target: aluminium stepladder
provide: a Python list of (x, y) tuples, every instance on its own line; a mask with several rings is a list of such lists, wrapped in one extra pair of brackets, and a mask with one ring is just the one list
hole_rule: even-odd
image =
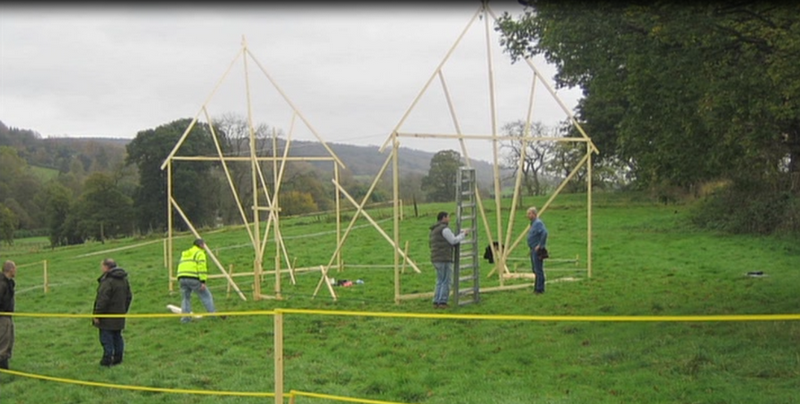
[(459, 232), (464, 229), (470, 232), (455, 249), (453, 285), (453, 299), (456, 306), (480, 302), (479, 281), (480, 277), (479, 270), (477, 224), (478, 217), (476, 195), (477, 190), (475, 168), (461, 167), (457, 173), (456, 186), (457, 218), (456, 228)]

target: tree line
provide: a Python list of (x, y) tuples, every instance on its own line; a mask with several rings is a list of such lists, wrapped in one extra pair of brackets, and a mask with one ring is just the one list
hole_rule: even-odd
[[(10, 244), (15, 237), (46, 235), (53, 246), (77, 244), (87, 241), (165, 231), (167, 227), (167, 172), (160, 167), (190, 124), (191, 119), (179, 119), (154, 128), (141, 131), (130, 141), (42, 138), (33, 130), (0, 127), (0, 238)], [(172, 196), (194, 225), (201, 228), (242, 223), (242, 214), (248, 217), (254, 197), (250, 161), (228, 161), (225, 167), (218, 161), (194, 161), (172, 160)], [(329, 166), (322, 167), (313, 162), (294, 161), (286, 164), (280, 190), (281, 214), (286, 216), (333, 210), (335, 193)], [(214, 134), (224, 156), (250, 157), (250, 133), (246, 119), (232, 113), (218, 118), (213, 129), (205, 123), (196, 123), (177, 152), (176, 157), (218, 156)], [(461, 154), (453, 150), (443, 150), (431, 157), (428, 174), (404, 173), (399, 180), (399, 197), (412, 203), (454, 201), (456, 171), (464, 164)], [(560, 168), (547, 157), (547, 169), (525, 170), (525, 184), (536, 183), (527, 187), (527, 195), (538, 195), (545, 192)], [(356, 201), (364, 198), (374, 179), (362, 175), (358, 179), (349, 168), (340, 171), (339, 182)], [(279, 147), (274, 155), (281, 156), (286, 142), (272, 142), (272, 129), (263, 123), (254, 128), (258, 156), (273, 156), (273, 147)], [(389, 201), (392, 197), (392, 176), (386, 173), (370, 195), (370, 202)], [(268, 190), (274, 190), (275, 166), (270, 162), (262, 162), (261, 167)], [(510, 149), (506, 168), (515, 168), (514, 154), (515, 144), (511, 142), (503, 147)], [(509, 133), (520, 133), (520, 121), (507, 125), (503, 130)], [(256, 190), (259, 206), (267, 205), (267, 197), (259, 186)], [(180, 218), (173, 223), (177, 230), (187, 230), (187, 225)], [(489, 196), (491, 184), (481, 186), (483, 194)], [(576, 191), (586, 180), (578, 175)], [(539, 130), (547, 130), (542, 124), (535, 124)], [(246, 207), (240, 211), (237, 199)], [(539, 158), (548, 153), (537, 153)], [(529, 145), (534, 148), (547, 146)]]
[[(0, 239), (10, 244), (15, 237), (47, 236), (54, 247), (95, 240), (165, 231), (167, 227), (167, 172), (159, 168), (190, 124), (191, 119), (179, 119), (154, 128), (140, 131), (132, 141), (79, 141), (54, 138), (43, 139), (34, 130), (9, 128), (0, 122)], [(172, 196), (195, 226), (206, 227), (243, 223), (236, 198), (243, 202), (246, 216), (254, 197), (250, 161), (227, 161), (227, 172), (219, 161), (174, 161), (172, 169)], [(320, 168), (312, 162), (294, 161), (286, 164), (281, 183), (280, 201), (283, 216), (332, 210), (335, 194), (330, 167)], [(178, 151), (177, 156), (219, 156), (212, 133), (216, 134), (220, 149), (225, 156), (250, 156), (248, 123), (245, 119), (232, 113), (218, 118), (213, 129), (204, 123), (196, 123)], [(349, 168), (340, 171), (339, 183), (358, 201), (364, 197), (370, 186), (366, 178), (357, 178)], [(401, 197), (423, 201), (428, 197), (420, 190), (422, 175), (409, 174), (400, 181)], [(265, 123), (254, 127), (259, 156), (273, 156), (272, 130)], [(391, 200), (391, 180), (381, 181), (370, 196), (370, 203)], [(268, 192), (275, 190), (273, 162), (261, 162)], [(267, 205), (266, 196), (260, 186), (255, 190), (261, 206)], [(178, 230), (187, 230), (186, 224), (180, 218), (173, 223)], [(283, 151), (280, 145), (274, 155), (281, 156)]]
[(577, 117), (600, 150), (599, 162), (625, 166), (634, 184), (644, 189), (680, 190), (695, 195), (709, 194), (695, 218), (697, 224), (738, 232), (768, 233), (785, 230), (800, 230), (800, 132), (800, 64), (796, 63), (800, 52), (800, 7), (790, 2), (633, 2), (574, 2), (529, 0), (521, 17), (504, 14), (496, 28), (501, 34), (504, 51), (515, 60), (540, 54), (557, 67), (556, 84), (560, 87), (580, 86), (584, 94), (577, 107)]

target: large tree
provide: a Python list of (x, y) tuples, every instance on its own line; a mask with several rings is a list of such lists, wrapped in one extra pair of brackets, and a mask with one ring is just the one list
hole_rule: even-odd
[(14, 233), (18, 226), (18, 220), (14, 212), (3, 204), (0, 202), (0, 240), (9, 245), (13, 245)]
[(557, 137), (557, 128), (549, 127), (540, 122), (533, 122), (526, 132), (526, 122), (519, 120), (504, 125), (502, 131), (504, 135), (516, 137), (520, 140), (515, 139), (504, 141), (501, 147), (506, 151), (505, 156), (506, 163), (504, 168), (516, 171), (520, 166), (520, 160), (522, 160), (522, 183), (528, 196), (544, 194), (543, 178), (549, 168), (549, 163), (554, 157), (555, 144), (551, 141), (523, 141), (522, 137)]
[(578, 107), (578, 115), (605, 157), (631, 162), (636, 178), (644, 185), (666, 181), (686, 188), (709, 179), (738, 177), (756, 172), (765, 175), (781, 170), (791, 173), (800, 172), (800, 86), (795, 78), (800, 76), (800, 65), (796, 63), (800, 50), (800, 8), (790, 3), (763, 2), (718, 2), (678, 3), (662, 1), (646, 3), (537, 1), (518, 19), (505, 14), (499, 25), (507, 51), (515, 58), (541, 54), (558, 68), (557, 86), (581, 86), (585, 94)]
[[(161, 165), (189, 126), (191, 119), (181, 119), (157, 127), (139, 132), (134, 140), (127, 145), (127, 164), (134, 164), (138, 167), (140, 184), (134, 194), (137, 222), (141, 231), (164, 231), (167, 226), (167, 170), (161, 170)], [(172, 173), (173, 197), (190, 220), (196, 225), (212, 224), (214, 220), (214, 197), (208, 194), (207, 182), (213, 180), (209, 174), (213, 163), (194, 161), (177, 161), (173, 163)], [(197, 121), (177, 152), (177, 156), (216, 156), (216, 151), (209, 126)], [(187, 225), (179, 218), (174, 224), (181, 229), (185, 229)]]
[(133, 205), (132, 200), (121, 192), (110, 175), (98, 172), (90, 175), (85, 184), (85, 190), (70, 210), (70, 215), (74, 215), (78, 233), (83, 240), (90, 239), (102, 241), (109, 238), (133, 234)]
[(45, 222), (48, 229), (50, 242), (52, 247), (61, 246), (69, 244), (70, 237), (66, 230), (66, 223), (73, 200), (72, 192), (66, 187), (55, 181), (51, 181), (44, 189), (42, 194), (45, 217)]
[(422, 189), (426, 192), (428, 200), (434, 202), (446, 202), (455, 200), (455, 193), (458, 169), (463, 165), (460, 154), (456, 151), (452, 150), (444, 150), (437, 153), (431, 158), (428, 175), (422, 178)]
[(800, 230), (796, 217), (800, 212), (800, 114), (800, 64), (796, 63), (800, 52), (800, 8), (791, 3), (742, 1), (679, 3), (660, 1), (644, 3), (622, 2), (569, 2), (534, 0), (519, 19), (505, 14), (498, 25), (507, 51), (516, 59), (540, 54), (558, 67), (557, 86), (581, 86), (585, 97), (579, 102), (577, 115), (601, 151), (601, 160), (615, 159), (630, 166), (634, 180), (666, 197), (664, 190), (680, 189), (697, 191), (702, 184), (716, 180), (726, 185), (712, 195), (696, 221), (733, 231), (768, 233), (779, 229)]
[[(251, 149), (250, 136), (253, 134), (257, 157), (273, 157), (272, 128), (265, 124), (249, 124), (247, 117), (233, 113), (227, 113), (214, 120), (221, 147), (231, 156), (244, 157), (251, 157)], [(247, 161), (228, 161), (227, 166), (231, 180), (230, 184), (222, 168), (213, 174), (220, 178), (220, 190), (216, 194), (218, 199), (219, 209), (219, 214), (223, 221), (229, 224), (242, 222), (240, 213), (231, 189), (231, 182), (240, 201), (244, 206), (247, 213), (251, 209), (247, 207), (252, 205), (253, 197), (252, 168), (251, 163), (248, 159)], [(266, 181), (273, 179), (272, 169), (274, 164), (270, 161), (260, 163)], [(282, 151), (278, 151), (278, 156), (282, 156)]]

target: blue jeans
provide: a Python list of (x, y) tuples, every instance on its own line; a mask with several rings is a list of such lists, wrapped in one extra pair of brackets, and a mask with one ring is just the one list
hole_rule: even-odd
[[(216, 312), (212, 295), (210, 291), (207, 287), (202, 289), (203, 283), (194, 278), (180, 278), (179, 281), (182, 294), (182, 306), (181, 304), (182, 313), (192, 313), (191, 302), (191, 296), (192, 292), (196, 293), (204, 306), (209, 313)], [(182, 317), (181, 322), (187, 322), (191, 321), (191, 317)]]
[(122, 357), (124, 350), (124, 340), (122, 336), (122, 330), (113, 330), (99, 329), (99, 339), (103, 349), (103, 356), (109, 358), (113, 356)]
[(533, 270), (535, 277), (534, 292), (544, 293), (545, 289), (545, 276), (543, 264), (543, 260), (539, 259), (538, 255), (535, 250), (531, 250), (531, 258)]
[(437, 274), (436, 282), (433, 300), (433, 304), (446, 304), (449, 297), (453, 263), (451, 262), (434, 262), (432, 263), (436, 270)]

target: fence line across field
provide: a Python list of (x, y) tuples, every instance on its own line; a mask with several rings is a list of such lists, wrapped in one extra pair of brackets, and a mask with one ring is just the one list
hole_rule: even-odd
[[(663, 316), (598, 316), (540, 315), (467, 314), (346, 311), (298, 309), (276, 309), (270, 310), (205, 313), (194, 313), (194, 317), (241, 316), (273, 316), (274, 392), (246, 392), (192, 389), (177, 389), (115, 384), (63, 378), (11, 370), (0, 369), (0, 373), (54, 382), (124, 390), (180, 394), (255, 397), (273, 397), (275, 404), (283, 404), (286, 396), (292, 404), (297, 396), (323, 398), (338, 401), (373, 404), (404, 404), (398, 402), (382, 401), (365, 398), (338, 396), (294, 390), (284, 391), (284, 339), (292, 337), (284, 334), (284, 318), (289, 315), (301, 316), (314, 315), (361, 318), (365, 317), (407, 319), (501, 321), (500, 322), (738, 322), (765, 321), (800, 321), (800, 314), (703, 315)], [(0, 314), (18, 317), (49, 318), (159, 318), (182, 317), (183, 313), (96, 314), (34, 313), (15, 312)]]

